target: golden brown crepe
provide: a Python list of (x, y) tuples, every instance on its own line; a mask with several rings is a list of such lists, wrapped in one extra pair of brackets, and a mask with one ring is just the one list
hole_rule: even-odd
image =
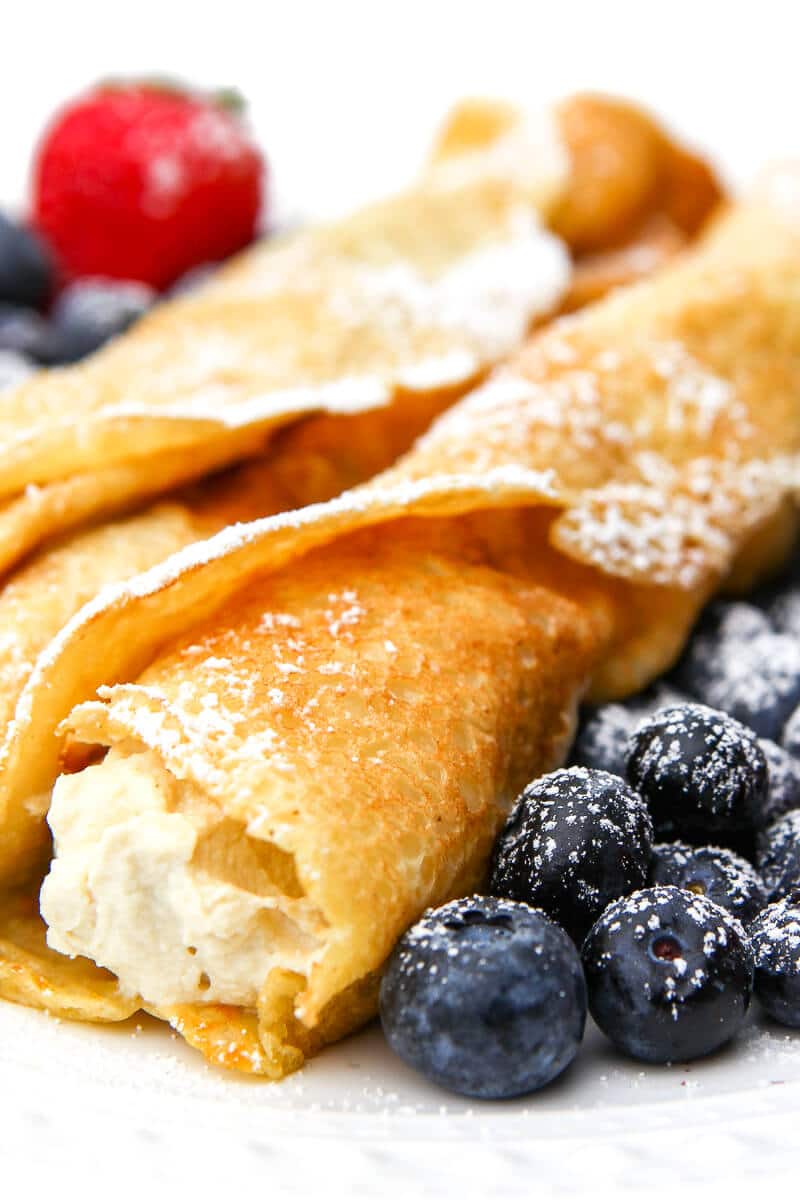
[[(519, 345), (533, 321), (563, 301), (571, 308), (659, 262), (683, 245), (721, 198), (710, 170), (672, 143), (650, 118), (617, 101), (576, 96), (549, 118), (527, 119), (517, 110), (483, 101), (460, 106), (442, 133), (432, 164), (413, 188), (340, 222), (251, 249), (193, 295), (161, 305), (132, 331), (77, 367), (45, 372), (0, 397), (0, 572), (48, 539), (103, 515), (116, 514), (262, 450), (277, 430), (321, 410), (342, 415), (392, 408), (413, 413), (420, 404), (438, 412), (477, 381), (485, 370)], [(672, 236), (659, 242), (659, 252), (620, 256), (618, 242), (639, 246), (641, 224), (667, 221)], [(539, 219), (552, 223), (576, 251), (590, 250), (589, 281), (579, 261), (570, 293), (565, 245), (542, 230)]]
[[(14, 709), (38, 656), (70, 617), (103, 587), (147, 568), (180, 548), (231, 524), (327, 499), (388, 467), (464, 389), (462, 383), (427, 391), (397, 393), (394, 403), (362, 413), (315, 416), (285, 428), (273, 436), (267, 453), (245, 467), (172, 496), (170, 500), (133, 517), (110, 522), (45, 547), (9, 577), (0, 593), (0, 730), (1, 762), (9, 761), (15, 741)], [(624, 104), (580, 96), (563, 104), (558, 114), (571, 158), (565, 202), (572, 211), (569, 236), (596, 246), (603, 243), (598, 220), (617, 237), (622, 229), (636, 239), (636, 223), (647, 210), (651, 222), (663, 221), (682, 189), (673, 179), (672, 161), (684, 159), (651, 121)], [(83, 473), (44, 487), (30, 487), (0, 515), (0, 541), (12, 555), (23, 552), (31, 537), (48, 538), (62, 523), (89, 517), (102, 496), (124, 498), (128, 489), (141, 487), (142, 466), (136, 462)], [(435, 155), (464, 161), (465, 153), (480, 151), (520, 122), (518, 112), (485, 101), (462, 104), (445, 128)], [(49, 840), (44, 822), (24, 822), (24, 834), (13, 819), (4, 823), (0, 852), (0, 877), (6, 884), (28, 874), (37, 850), (46, 856)], [(159, 490), (175, 468), (176, 451), (168, 450), (147, 460), (146, 487)], [(212, 468), (220, 452), (215, 443), (206, 458), (196, 449), (181, 470), (199, 472)], [(704, 185), (696, 197), (682, 196), (683, 208), (707, 211), (719, 193)], [(570, 193), (584, 188), (595, 202), (578, 220)], [(0, 772), (0, 807), (15, 775), (7, 770)], [(250, 282), (254, 261), (251, 256), (238, 273)], [(659, 154), (642, 151), (653, 142), (660, 147)], [(580, 298), (573, 287), (568, 301), (574, 305)], [(589, 142), (595, 146), (595, 157), (586, 153)], [(609, 221), (617, 209), (621, 219)]]
[(57, 852), (41, 898), (52, 946), (116, 969), (121, 986), (110, 995), (108, 975), (48, 950), (17, 896), (1, 957), (0, 992), (61, 1013), (109, 1020), (141, 1006), (167, 1019), (214, 1062), (277, 1078), (373, 1013), (379, 969), (399, 934), (424, 908), (477, 885), (496, 829), (521, 782), (558, 761), (569, 739), (574, 708), (589, 681), (595, 697), (622, 694), (646, 683), (673, 660), (700, 605), (722, 581), (774, 567), (796, 530), (800, 452), (800, 234), (794, 209), (783, 209), (785, 182), (733, 211), (678, 265), (538, 334), (519, 357), (444, 416), (396, 467), (335, 501), (222, 533), (88, 605), (38, 662), (19, 706), (6, 801), (21, 831), (39, 820), (24, 804), (47, 788), (57, 768), (60, 717), (102, 683), (100, 699), (79, 704), (64, 725), (75, 773), (60, 777), (52, 805)]
[[(106, 586), (117, 583), (157, 564), (177, 551), (230, 525), (324, 500), (386, 468), (429, 425), (441, 403), (442, 394), (410, 399), (406, 405), (348, 417), (319, 417), (287, 429), (277, 437), (271, 454), (187, 489), (137, 515), (123, 518), (77, 533), (47, 547), (18, 567), (0, 590), (0, 878), (3, 886), (28, 877), (36, 858), (49, 855), (49, 835), (43, 819), (33, 823), (25, 816), (21, 827), (4, 801), (15, 774), (7, 766), (13, 755), (16, 737), (15, 711), (39, 655), (76, 612)], [(46, 792), (39, 807), (43, 813), (47, 804)]]

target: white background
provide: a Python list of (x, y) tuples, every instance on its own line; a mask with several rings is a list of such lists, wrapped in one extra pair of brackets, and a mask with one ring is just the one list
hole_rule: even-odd
[(235, 84), (249, 98), (252, 120), (272, 162), (282, 198), (304, 212), (327, 212), (409, 176), (439, 117), (462, 94), (507, 94), (536, 104), (577, 89), (600, 88), (634, 96), (670, 118), (678, 130), (714, 153), (740, 179), (768, 158), (798, 150), (800, 5), (772, 0), (743, 3), (738, 0), (481, 0), (377, 0), (355, 3), (344, 0), (223, 0), (186, 2), (53, 0), (4, 0), (0, 33), (0, 199), (9, 201), (21, 195), (34, 141), (58, 102), (105, 75), (164, 72), (206, 85)]
[[(57, 1026), (34, 1014), (8, 1008), (0, 1010), (0, 1160), (4, 1187), (92, 1195), (165, 1194), (167, 1180), (182, 1195), (300, 1195), (511, 1195), (515, 1184), (531, 1196), (587, 1192), (687, 1196), (730, 1177), (759, 1179), (762, 1193), (784, 1187), (775, 1174), (788, 1168), (800, 1108), (798, 1046), (757, 1041), (683, 1078), (622, 1067), (598, 1045), (562, 1091), (552, 1091), (526, 1116), (499, 1106), (472, 1121), (459, 1107), (432, 1120), (439, 1097), (396, 1068), (374, 1034), (325, 1054), (309, 1073), (279, 1089), (211, 1077), (195, 1057), (151, 1030), (102, 1034)], [(712, 153), (734, 182), (744, 182), (764, 160), (798, 154), (800, 6), (764, 0), (760, 3), (549, 1), (315, 3), (215, 0), (214, 4), (5, 0), (0, 10), (0, 201), (24, 205), (26, 175), (35, 139), (57, 104), (101, 76), (164, 72), (207, 86), (231, 84), (241, 88), (268, 156), (284, 212), (328, 214), (404, 180), (413, 171), (447, 107), (462, 94), (504, 94), (536, 105), (577, 89), (605, 89), (634, 97), (666, 116), (679, 132)]]

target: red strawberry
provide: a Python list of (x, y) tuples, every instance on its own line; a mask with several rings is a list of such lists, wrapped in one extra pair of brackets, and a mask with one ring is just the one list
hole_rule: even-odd
[(253, 240), (261, 205), (264, 162), (236, 114), (212, 98), (150, 83), (105, 84), (79, 98), (58, 113), (39, 146), (33, 178), (34, 223), (54, 248), (66, 277), (91, 275), (142, 281), (163, 289), (192, 266), (226, 257)]

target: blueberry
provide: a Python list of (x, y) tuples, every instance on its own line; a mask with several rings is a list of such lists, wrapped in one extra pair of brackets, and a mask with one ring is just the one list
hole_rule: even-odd
[(767, 794), (759, 821), (759, 826), (763, 828), (772, 823), (790, 809), (800, 807), (800, 759), (787, 750), (768, 739), (760, 739), (759, 743), (767, 761), (769, 780)]
[(682, 701), (685, 697), (664, 683), (660, 683), (624, 703), (610, 703), (588, 710), (584, 713), (571, 755), (572, 762), (576, 765), (607, 771), (613, 774), (624, 776), (628, 740), (639, 722), (659, 708)]
[(0, 213), (0, 302), (36, 309), (43, 306), (51, 293), (53, 282), (53, 266), (49, 252), (39, 237)]
[(789, 715), (800, 702), (800, 641), (786, 634), (774, 631), (766, 614), (749, 604), (713, 605), (693, 637), (676, 672), (676, 678), (684, 689), (706, 705), (722, 710), (751, 728), (760, 736), (777, 740)]
[(492, 893), (539, 907), (561, 925), (579, 942), (609, 902), (645, 884), (652, 843), (652, 825), (644, 801), (617, 776), (574, 766), (536, 779), (523, 791), (496, 843), (489, 884)]
[(767, 888), (770, 900), (781, 899), (800, 886), (800, 807), (786, 813), (759, 836), (757, 866)]
[(12, 351), (0, 350), (0, 392), (7, 388), (15, 386), (29, 377), (34, 372), (34, 366), (30, 359), (23, 355)]
[(125, 331), (151, 307), (156, 297), (152, 289), (141, 283), (98, 279), (86, 279), (72, 284), (61, 293), (53, 309), (53, 323), (63, 342), (63, 358), (68, 361), (76, 361), (95, 351), (111, 339)]
[(751, 926), (749, 931), (755, 966), (755, 994), (769, 1015), (782, 1024), (800, 1029), (800, 891), (795, 891), (765, 908)]
[(758, 606), (742, 601), (715, 601), (704, 610), (698, 627), (694, 635), (695, 639), (706, 639), (710, 642), (733, 642), (747, 639), (772, 631), (773, 627), (769, 617)]
[(60, 361), (62, 353), (61, 340), (51, 324), (32, 309), (16, 307), (6, 304), (0, 303), (0, 352), (7, 351), (35, 361), (43, 365), (52, 365)]
[(640, 725), (630, 741), (626, 778), (648, 803), (657, 834), (670, 840), (676, 836), (695, 844), (706, 844), (711, 836), (726, 843), (732, 835), (755, 829), (767, 795), (768, 775), (766, 759), (753, 733), (727, 715), (698, 704), (684, 704), (660, 711)]
[(657, 1063), (689, 1060), (711, 1053), (733, 1037), (741, 1027), (750, 1004), (753, 975), (752, 955), (742, 925), (728, 912), (705, 897), (672, 886), (658, 886), (642, 890), (611, 905), (590, 931), (582, 951), (591, 1012), (598, 1025), (616, 1046), (638, 1060)]
[(773, 601), (768, 611), (776, 629), (780, 632), (789, 634), (796, 638), (800, 639), (800, 584), (796, 583), (778, 594)]
[(797, 707), (787, 721), (783, 731), (781, 740), (783, 748), (791, 755), (800, 759), (800, 706)]
[(586, 991), (579, 956), (568, 936), (541, 912), (508, 900), (476, 896), (429, 910), (400, 940), (388, 963), (380, 988), (380, 1017), (389, 1045), (402, 1059), (435, 1082), (458, 1093), (487, 1099), (512, 1097), (540, 1089), (561, 1073), (572, 1061), (582, 1040), (586, 1016)]
[(612, 774), (621, 775), (624, 769), (625, 753), (629, 737), (636, 723), (636, 719), (630, 709), (622, 703), (609, 703), (587, 711), (583, 714), (571, 754), (571, 760), (574, 765), (606, 771)]
[(749, 862), (727, 849), (709, 846), (696, 848), (680, 842), (654, 845), (648, 881), (650, 885), (672, 885), (706, 897), (731, 913), (745, 925), (767, 904), (767, 895), (763, 882)]

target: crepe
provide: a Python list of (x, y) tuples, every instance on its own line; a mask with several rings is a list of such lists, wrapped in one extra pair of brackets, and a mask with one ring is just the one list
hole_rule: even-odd
[[(433, 162), (413, 187), (335, 224), (266, 243), (247, 252), (190, 296), (161, 304), (133, 330), (76, 367), (42, 373), (0, 396), (0, 572), (49, 539), (100, 516), (117, 514), (229, 464), (262, 453), (277, 430), (316, 412), (350, 414), (396, 406), (401, 412), (423, 401), (439, 412), (521, 342), (534, 320), (565, 301), (571, 308), (625, 278), (637, 261), (650, 270), (661, 260), (653, 255), (605, 263), (604, 253), (621, 238), (638, 243), (641, 221), (670, 221), (672, 253), (720, 200), (720, 190), (708, 168), (673, 145), (650, 119), (612, 100), (578, 97), (539, 119), (482, 100), (457, 108), (438, 143)], [(575, 273), (577, 292), (571, 292), (567, 244), (592, 250), (588, 288), (580, 264)], [(673, 194), (699, 218), (679, 226), (672, 220)], [(682, 159), (697, 164), (694, 175), (674, 170)], [(563, 239), (545, 232), (540, 221), (557, 224)]]
[(261, 451), (273, 431), (313, 412), (355, 413), (460, 384), (463, 391), (483, 370), (519, 344), (534, 316), (557, 304), (569, 277), (564, 246), (543, 230), (540, 223), (564, 187), (568, 166), (551, 118), (527, 121), (518, 116), (504, 136), (480, 151), (444, 161), (402, 193), (334, 224), (256, 246), (220, 271), (212, 281), (192, 294), (158, 305), (137, 327), (76, 367), (43, 372), (0, 398), (0, 570), (10, 565), (47, 535), (74, 526), (93, 514), (113, 512)]
[[(574, 261), (573, 278), (562, 308), (571, 311), (611, 290), (642, 278), (674, 258), (700, 230), (723, 198), (719, 182), (708, 164), (671, 139), (649, 115), (629, 103), (590, 93), (571, 96), (556, 107), (556, 119), (569, 159), (569, 186), (565, 188), (549, 219), (550, 226), (570, 247)], [(434, 160), (487, 145), (514, 125), (514, 106), (495, 101), (464, 101), (452, 114), (434, 148)]]
[(440, 406), (442, 394), (409, 398), (405, 405), (347, 417), (321, 417), (289, 428), (276, 438), (271, 454), (186, 489), (136, 515), (109, 522), (72, 535), (46, 548), (18, 567), (0, 590), (0, 881), (5, 887), (29, 877), (38, 860), (46, 861), (51, 843), (45, 820), (49, 787), (36, 802), (26, 796), (21, 810), (13, 765), (18, 732), (17, 709), (39, 655), (76, 612), (107, 585), (119, 582), (157, 564), (175, 552), (230, 525), (327, 499), (387, 467), (427, 428)]
[[(13, 897), (14, 926), (1, 946), (0, 993), (65, 1014), (108, 1020), (142, 1007), (163, 1017), (215, 1063), (277, 1078), (373, 1014), (380, 969), (397, 938), (424, 908), (479, 885), (493, 837), (521, 783), (559, 761), (570, 739), (575, 704), (588, 686), (596, 699), (640, 688), (674, 659), (698, 610), (716, 586), (775, 567), (797, 530), (800, 468), (800, 235), (791, 190), (800, 176), (788, 174), (720, 221), (697, 250), (666, 272), (542, 331), (513, 362), (443, 416), (397, 466), (337, 500), (226, 531), (87, 605), (39, 660), (24, 691), (11, 772), (19, 809), (52, 781), (62, 739), (69, 771), (56, 783), (51, 812), (57, 850), (40, 898), (51, 948)], [(117, 971), (116, 993), (87, 956)], [(54, 739), (59, 718), (80, 702)]]
[[(0, 879), (6, 886), (29, 875), (38, 856), (46, 860), (50, 841), (42, 815), (47, 806), (50, 780), (38, 801), (24, 800), (39, 813), (39, 821), (19, 820), (14, 759), (17, 730), (14, 711), (37, 658), (70, 617), (100, 589), (155, 564), (173, 552), (230, 524), (325, 500), (387, 468), (464, 389), (457, 385), (397, 394), (393, 403), (366, 412), (309, 417), (274, 433), (265, 453), (249, 465), (172, 495), (169, 502), (48, 544), (9, 576), (0, 594), (0, 823)], [(668, 220), (678, 194), (685, 209), (705, 214), (719, 197), (707, 168), (681, 174), (693, 195), (684, 194), (672, 164), (686, 159), (646, 116), (607, 98), (578, 97), (563, 104), (557, 114), (569, 155), (568, 185), (552, 220), (569, 220), (569, 236), (594, 247), (623, 233), (630, 239), (610, 255), (641, 253), (639, 222), (649, 227)], [(113, 504), (136, 488), (161, 489), (176, 469), (182, 473), (210, 471), (220, 455), (219, 441), (195, 451), (190, 456), (170, 449), (149, 458), (145, 475), (139, 462), (111, 465), (41, 487), (32, 485), (0, 514), (0, 542), (10, 554), (21, 554), (33, 538), (49, 538), (61, 523), (90, 518), (97, 502)], [(459, 172), (476, 169), (470, 155), (483, 154), (492, 143), (518, 153), (517, 142), (502, 139), (521, 122), (518, 112), (508, 107), (477, 100), (460, 105), (444, 128), (434, 158), (457, 163)], [(251, 287), (256, 263), (252, 254), (225, 278)], [(586, 190), (594, 202), (576, 218), (574, 190)], [(685, 220), (684, 242), (694, 227)], [(573, 305), (580, 299), (572, 288), (568, 300)], [(580, 264), (572, 275), (580, 280)]]

